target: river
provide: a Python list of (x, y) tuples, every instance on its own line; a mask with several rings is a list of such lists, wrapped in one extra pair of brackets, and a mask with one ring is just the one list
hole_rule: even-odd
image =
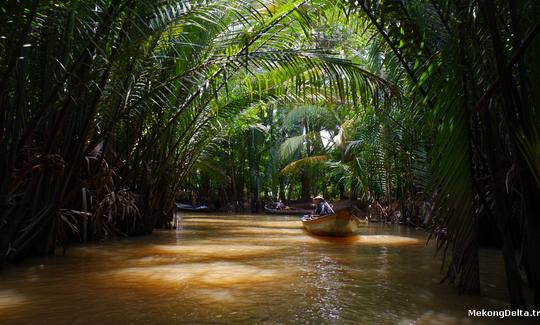
[(506, 293), (501, 256), (497, 251), (481, 250), (481, 269), (490, 271), (481, 273), (483, 296), (460, 296), (452, 286), (438, 283), (442, 277), (440, 257), (434, 258), (433, 244), (426, 245), (426, 233), (408, 227), (367, 224), (361, 227), (359, 235), (351, 238), (326, 238), (311, 236), (304, 231), (298, 217), (289, 216), (211, 215), (183, 215), (179, 230), (158, 230), (151, 236), (113, 240), (102, 243), (71, 246), (66, 255), (31, 259), (10, 266), (0, 273), (0, 324), (181, 324), (218, 323), (271, 324), (490, 324), (508, 321), (491, 318), (472, 318), (467, 316), (468, 309), (507, 309)]

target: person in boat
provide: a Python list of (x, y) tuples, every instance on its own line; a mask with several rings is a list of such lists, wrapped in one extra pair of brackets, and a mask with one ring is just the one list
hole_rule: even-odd
[(276, 209), (279, 209), (280, 210), (285, 208), (285, 206), (281, 199), (276, 203)]
[(317, 196), (313, 198), (313, 203), (315, 204), (316, 208), (314, 212), (311, 216), (314, 217), (327, 215), (335, 213), (331, 206), (327, 203), (321, 195)]

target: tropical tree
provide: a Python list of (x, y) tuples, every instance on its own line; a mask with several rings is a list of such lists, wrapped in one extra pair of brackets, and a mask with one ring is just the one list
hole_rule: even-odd
[[(0, 207), (0, 246), (1, 262), (28, 254), (52, 252), (56, 244), (78, 235), (83, 239), (99, 238), (113, 234), (141, 234), (151, 232), (154, 226), (167, 226), (177, 190), (211, 139), (227, 121), (258, 102), (270, 100), (278, 102), (305, 101), (354, 100), (389, 90), (387, 82), (351, 62), (330, 54), (302, 47), (301, 38), (319, 9), (318, 4), (295, 0), (264, 3), (257, 1), (96, 1), (60, 3), (35, 1), (21, 5), (10, 2), (2, 3), (0, 12), (4, 23), (0, 35), (0, 148), (1, 164)], [(256, 166), (257, 155), (251, 155), (251, 165)]]
[[(540, 8), (536, 2), (524, 1), (505, 2), (501, 1), (375, 1), (351, 1), (348, 12), (355, 18), (366, 21), (377, 31), (380, 53), (399, 62), (398, 71), (407, 76), (411, 89), (409, 94), (413, 99), (410, 114), (424, 109), (426, 118), (423, 124), (431, 134), (423, 147), (428, 158), (426, 193), (434, 198), (435, 207), (430, 215), (442, 249), (451, 248), (452, 252), (447, 278), (465, 292), (479, 292), (478, 244), (477, 237), (479, 222), (496, 224), (503, 242), (503, 252), (512, 306), (516, 308), (525, 308), (526, 303), (537, 307), (540, 300), (539, 259), (533, 254), (539, 249), (536, 237), (540, 230), (538, 220), (539, 187), (535, 177), (538, 158), (533, 148), (538, 139), (536, 130), (538, 126), (538, 91), (539, 87), (537, 54), (540, 47), (538, 14)], [(523, 287), (524, 283), (531, 289), (535, 297), (533, 302), (526, 302)]]
[(333, 137), (332, 133), (336, 128), (337, 124), (336, 117), (331, 111), (324, 107), (307, 105), (309, 106), (296, 106), (284, 116), (283, 126), (287, 131), (287, 137), (280, 146), (279, 153), (284, 166), (280, 172), (285, 175), (299, 175), (301, 184), (301, 193), (300, 198), (305, 201), (309, 201), (312, 194), (317, 192), (313, 185), (325, 177), (318, 177), (321, 173), (321, 163), (328, 160), (328, 155), (333, 143)]

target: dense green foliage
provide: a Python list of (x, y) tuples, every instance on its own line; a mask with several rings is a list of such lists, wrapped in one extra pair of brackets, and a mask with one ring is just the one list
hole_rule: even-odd
[(318, 192), (332, 198), (358, 199), (386, 214), (384, 205), (399, 202), (397, 220), (431, 228), (440, 250), (450, 249), (447, 278), (465, 292), (479, 292), (478, 238), (484, 225), (495, 225), (503, 252), (512, 307), (540, 306), (540, 221), (540, 137), (538, 133), (540, 100), (540, 4), (533, 1), (366, 0), (354, 1), (291, 0), (269, 1), (171, 1), (103, 0), (63, 2), (10, 0), (0, 4), (0, 117), (0, 262), (30, 254), (52, 252), (59, 242), (102, 238), (112, 234), (144, 234), (169, 225), (174, 199), (189, 192), (224, 209), (241, 209), (247, 204), (256, 212), (265, 199), (305, 200)]
[(303, 47), (303, 35), (323, 7), (303, 1), (281, 1), (267, 4), (245, 1), (178, 2), (144, 1), (80, 1), (61, 3), (36, 1), (23, 6), (10, 2), (3, 4), (1, 10), (3, 20), (0, 63), (3, 68), (0, 81), (2, 139), (0, 149), (2, 164), (0, 249), (2, 260), (34, 252), (51, 252), (57, 242), (64, 242), (74, 235), (83, 239), (101, 238), (113, 233), (128, 234), (150, 233), (155, 226), (166, 226), (169, 222), (175, 194), (198, 156), (215, 134), (245, 109), (262, 102), (288, 103), (297, 101), (320, 103), (339, 101), (366, 102), (373, 96), (386, 97), (390, 87), (384, 80), (352, 63), (329, 53)]
[(385, 42), (387, 48), (401, 63), (426, 111), (425, 132), (433, 132), (432, 142), (427, 150), (428, 173), (424, 188), (433, 196), (434, 209), (431, 217), (438, 229), (443, 229), (443, 247), (451, 246), (452, 254), (448, 276), (463, 291), (479, 291), (478, 248), (477, 239), (480, 225), (495, 224), (499, 230), (513, 307), (525, 308), (527, 295), (535, 297), (529, 302), (538, 307), (540, 296), (539, 260), (537, 255), (540, 243), (536, 237), (540, 233), (539, 210), (540, 187), (536, 177), (538, 156), (534, 148), (538, 143), (538, 117), (540, 85), (538, 56), (540, 48), (539, 21), (540, 3), (529, 1), (406, 1), (365, 1), (358, 4), (357, 9), (372, 22)]
[[(235, 203), (249, 198), (251, 206), (259, 194), (286, 199), (305, 199), (308, 194), (322, 193), (333, 198), (361, 199), (377, 209), (374, 213), (385, 214), (384, 205), (397, 200), (401, 221), (430, 228), (440, 250), (451, 253), (446, 278), (465, 292), (479, 292), (478, 237), (492, 237), (502, 245), (512, 306), (525, 308), (527, 296), (537, 297), (528, 302), (537, 306), (540, 295), (538, 247), (539, 222), (538, 116), (540, 85), (537, 57), (540, 49), (538, 13), (539, 5), (528, 1), (504, 2), (396, 1), (361, 1), (336, 9), (319, 20), (310, 38), (314, 47), (322, 47), (363, 66), (397, 86), (402, 96), (387, 105), (344, 103), (306, 108), (303, 104), (287, 107), (261, 107), (260, 118), (252, 121), (267, 127), (266, 137), (257, 137), (260, 160), (219, 158), (211, 153), (215, 165), (228, 166), (233, 172), (238, 164), (246, 163), (235, 178), (245, 176), (242, 182), (224, 184), (228, 180), (214, 178), (221, 188), (235, 187)], [(246, 151), (253, 143), (253, 130), (233, 136), (237, 152)], [(289, 112), (295, 112), (297, 129), (291, 128)], [(254, 182), (262, 186), (249, 187)], [(331, 139), (322, 142), (324, 135)]]

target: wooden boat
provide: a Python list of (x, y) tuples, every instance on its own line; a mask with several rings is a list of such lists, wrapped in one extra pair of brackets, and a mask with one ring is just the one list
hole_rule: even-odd
[(344, 209), (337, 211), (333, 214), (314, 218), (308, 215), (302, 217), (302, 222), (305, 229), (312, 234), (323, 236), (349, 236), (354, 235), (361, 221), (348, 210), (350, 209)]
[(205, 205), (193, 205), (176, 202), (176, 205), (177, 209), (187, 211), (209, 211), (209, 207)]
[(308, 214), (312, 212), (312, 210), (299, 209), (289, 208), (291, 207), (286, 207), (279, 209), (276, 208), (276, 204), (275, 203), (271, 203), (269, 204), (265, 204), (264, 207), (265, 211), (272, 214), (293, 215), (297, 214), (300, 215)]

